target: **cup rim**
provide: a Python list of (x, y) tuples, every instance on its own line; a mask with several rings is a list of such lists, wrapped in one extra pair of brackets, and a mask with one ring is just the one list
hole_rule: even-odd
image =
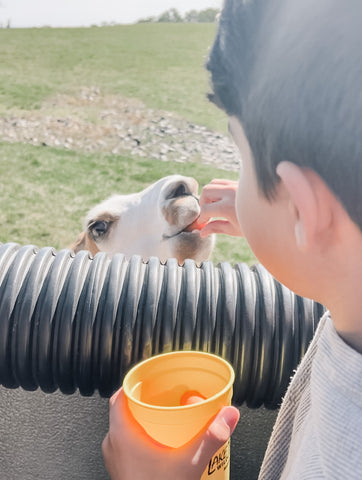
[[(220, 356), (212, 353), (192, 350), (182, 350), (180, 351), (173, 351), (152, 356), (138, 363), (131, 368), (124, 377), (122, 388), (128, 400), (142, 407), (146, 407), (149, 409), (164, 411), (175, 411), (199, 408), (204, 408), (205, 403), (210, 403), (226, 394), (230, 389), (231, 393), (235, 379), (235, 374), (233, 366), (226, 360)], [(199, 356), (211, 357), (224, 364), (224, 366), (229, 370), (229, 378), (225, 387), (214, 395), (204, 400), (198, 404), (183, 405), (175, 406), (162, 406), (150, 404), (137, 399), (132, 396), (128, 382), (129, 378), (140, 366), (158, 359), (160, 357), (185, 355), (189, 355), (192, 354)]]

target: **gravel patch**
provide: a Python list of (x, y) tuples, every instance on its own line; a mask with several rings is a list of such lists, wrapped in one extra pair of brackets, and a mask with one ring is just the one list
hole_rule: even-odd
[(230, 137), (210, 130), (203, 126), (191, 123), (173, 113), (149, 109), (142, 102), (115, 95), (103, 95), (97, 87), (82, 88), (74, 95), (59, 95), (44, 103), (39, 110), (27, 111), (17, 111), (0, 116), (0, 139), (4, 141), (17, 142), (56, 147), (83, 152), (106, 152), (116, 154), (129, 154), (166, 161), (183, 162), (199, 162), (227, 170), (237, 171), (239, 167), (239, 154)]

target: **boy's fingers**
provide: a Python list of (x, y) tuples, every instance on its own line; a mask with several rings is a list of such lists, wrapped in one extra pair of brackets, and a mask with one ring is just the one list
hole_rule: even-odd
[(238, 183), (235, 181), (233, 181), (225, 179), (214, 179), (209, 183), (212, 184), (229, 185), (234, 183)]
[(239, 182), (235, 181), (216, 179), (211, 182), (205, 186), (202, 190), (200, 197), (200, 203), (205, 203), (217, 201), (224, 197), (226, 193), (227, 194), (233, 193), (233, 196), (238, 188), (238, 183)]
[(216, 216), (216, 212), (218, 212), (219, 208), (217, 207), (216, 206), (217, 210), (215, 213), (215, 206), (212, 204), (206, 204), (203, 206), (201, 206), (200, 217), (199, 215), (198, 222), (202, 224), (209, 221), (211, 218)]
[[(214, 419), (209, 425), (201, 438), (198, 435), (195, 440), (195, 443), (197, 447), (192, 459), (192, 463), (206, 466), (210, 459), (228, 440), (232, 434), (238, 422), (240, 414), (237, 408), (230, 406), (221, 409)], [(190, 447), (192, 450), (193, 446), (191, 443)]]
[(102, 443), (102, 453), (104, 460), (105, 466), (108, 472), (111, 473), (110, 471), (111, 467), (111, 463), (112, 445), (111, 445), (109, 433), (108, 432)]
[(223, 234), (228, 232), (228, 228), (229, 222), (221, 220), (217, 220), (209, 222), (205, 227), (203, 227), (200, 231), (200, 236), (203, 238), (208, 236), (209, 235), (214, 233), (219, 234)]
[(222, 196), (221, 196), (219, 191), (215, 192), (213, 189), (212, 191), (204, 189), (199, 199), (199, 204), (202, 209), (206, 208), (208, 206), (212, 206), (213, 203), (219, 202), (222, 200)]
[(122, 388), (119, 388), (110, 398), (109, 400), (110, 406), (113, 406), (116, 402), (119, 395), (120, 395), (123, 390)]
[(200, 237), (204, 238), (214, 233), (217, 234), (225, 234), (233, 236), (240, 236), (240, 232), (236, 230), (234, 226), (229, 221), (223, 220), (216, 220), (210, 222), (204, 227), (200, 231)]
[(224, 198), (225, 192), (229, 193), (229, 188), (226, 188), (226, 184), (218, 183), (221, 181), (212, 182), (204, 187), (201, 193), (199, 201), (201, 206), (210, 203), (214, 203), (220, 201)]
[(223, 407), (210, 425), (207, 431), (209, 437), (222, 444), (223, 444), (229, 439), (233, 432), (239, 420), (240, 414), (239, 410), (236, 408), (231, 406), (229, 407)]
[(235, 215), (235, 208), (234, 201), (229, 202), (225, 198), (219, 199), (210, 203), (200, 204), (201, 211), (200, 212), (199, 222), (202, 223), (212, 218), (219, 217), (227, 218), (230, 216)]

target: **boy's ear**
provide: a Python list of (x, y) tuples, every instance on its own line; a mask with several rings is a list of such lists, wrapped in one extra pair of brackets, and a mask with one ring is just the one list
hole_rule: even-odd
[(296, 244), (301, 250), (308, 250), (314, 246), (317, 239), (320, 239), (320, 235), (325, 227), (330, 226), (331, 212), (327, 201), (327, 189), (322, 179), (313, 171), (309, 169), (300, 167), (297, 165), (287, 161), (283, 161), (277, 167), (277, 173), (289, 196), (291, 212), (293, 217), (294, 227), (294, 232)]

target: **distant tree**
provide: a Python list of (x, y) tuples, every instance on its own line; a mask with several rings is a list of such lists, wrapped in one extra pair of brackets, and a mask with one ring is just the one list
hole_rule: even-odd
[(198, 22), (199, 20), (198, 21), (199, 16), (199, 12), (196, 10), (191, 10), (185, 14), (184, 21), (187, 22)]
[(148, 17), (138, 20), (138, 23), (152, 23), (157, 21), (156, 17), (151, 16), (149, 17)]
[(183, 21), (183, 19), (177, 9), (173, 8), (171, 8), (160, 15), (157, 19), (158, 22), (165, 22), (178, 23)]
[(207, 8), (198, 12), (198, 22), (203, 23), (210, 23), (215, 22), (217, 14), (220, 13), (218, 9), (211, 8)]
[(219, 13), (219, 9), (210, 8), (199, 11), (195, 10), (196, 9), (191, 10), (185, 14), (184, 19), (176, 8), (172, 8), (162, 13), (159, 17), (149, 17), (139, 20), (138, 23), (161, 22), (161, 23), (165, 22), (176, 23), (184, 22), (189, 23), (210, 23), (215, 22), (217, 14)]

